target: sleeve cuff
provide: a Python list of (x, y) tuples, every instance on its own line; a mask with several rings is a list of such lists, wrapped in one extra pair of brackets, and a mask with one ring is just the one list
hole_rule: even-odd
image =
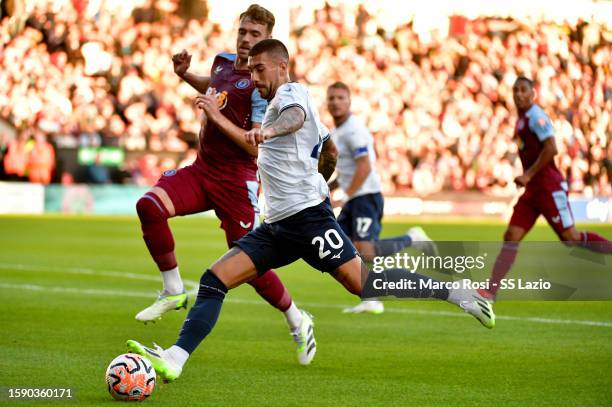
[(304, 113), (304, 120), (306, 120), (307, 114), (305, 108), (301, 105), (297, 103), (293, 103), (282, 107), (279, 111), (279, 117), (282, 112), (290, 108), (295, 107), (299, 107)]

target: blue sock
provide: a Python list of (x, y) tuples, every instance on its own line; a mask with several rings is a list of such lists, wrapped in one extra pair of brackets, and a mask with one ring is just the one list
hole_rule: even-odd
[(374, 242), (377, 257), (378, 256), (388, 256), (396, 253), (411, 245), (412, 241), (411, 237), (407, 235), (401, 236), (379, 240)]
[(200, 280), (200, 286), (196, 302), (190, 310), (186, 318), (175, 345), (185, 350), (190, 354), (198, 347), (201, 342), (210, 332), (214, 326), (218, 318), (225, 295), (228, 291), (224, 284), (208, 269), (202, 276)]

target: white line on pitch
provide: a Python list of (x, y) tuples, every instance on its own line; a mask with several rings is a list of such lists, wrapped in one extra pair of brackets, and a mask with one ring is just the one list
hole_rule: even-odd
[[(554, 319), (535, 317), (524, 317), (496, 315), (496, 319), (499, 320), (525, 321), (548, 324), (558, 324), (581, 325), (605, 327), (612, 327), (612, 322), (601, 321), (579, 320)], [(385, 312), (403, 314), (429, 315), (438, 316), (461, 317), (469, 317), (470, 315), (463, 313), (447, 311), (437, 311), (402, 308), (393, 308), (385, 307)], [(347, 305), (300, 302), (300, 306), (316, 308), (333, 308), (342, 309), (348, 307)], [(267, 304), (261, 301), (232, 298), (229, 302), (249, 304)]]
[[(36, 265), (35, 265), (0, 263), (0, 269), (12, 271), (16, 270), (27, 271), (53, 273), (62, 273), (88, 275), (123, 278), (148, 281), (161, 282), (159, 275), (152, 275), (127, 272), (122, 271), (84, 268)], [(200, 285), (192, 280), (183, 279), (184, 283), (192, 288), (192, 291)]]
[(134, 291), (129, 291), (106, 289), (89, 289), (65, 287), (48, 286), (29, 284), (22, 284), (0, 283), (0, 288), (17, 289), (35, 291), (41, 291), (55, 293), (81, 294), (88, 295), (115, 296), (133, 297), (152, 298), (154, 294)]
[[(97, 289), (89, 289), (62, 287), (47, 286), (28, 284), (22, 284), (0, 283), (0, 288), (17, 289), (26, 290), (89, 295), (118, 296), (145, 298), (152, 298), (151, 293), (132, 291)], [(576, 320), (554, 319), (534, 317), (496, 316), (498, 320), (524, 321), (529, 322), (549, 324), (580, 325), (603, 327), (612, 327), (612, 322), (583, 320)], [(459, 317), (466, 317), (469, 315), (457, 312), (424, 310), (401, 308), (390, 308), (386, 307), (385, 311), (391, 313), (438, 316)], [(299, 304), (306, 307), (319, 308), (325, 308), (342, 309), (348, 305), (302, 302)], [(265, 305), (265, 301), (252, 300), (236, 298), (229, 298), (225, 301), (231, 303), (254, 305)], [(195, 289), (188, 292), (191, 295), (195, 294)]]

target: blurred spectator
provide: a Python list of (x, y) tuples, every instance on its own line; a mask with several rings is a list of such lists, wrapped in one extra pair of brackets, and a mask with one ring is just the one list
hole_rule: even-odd
[(179, 162), (177, 168), (182, 168), (187, 166), (193, 164), (197, 157), (197, 150), (193, 148), (190, 148), (187, 152), (183, 159)]
[[(460, 16), (450, 20), (450, 37), (440, 31), (422, 34), (418, 22), (391, 28), (384, 14), (370, 15), (367, 7), (350, 4), (328, 5), (311, 15), (299, 8), (292, 11), (290, 46), (294, 79), (308, 83), (316, 100), (323, 104), (326, 86), (338, 79), (350, 85), (354, 111), (364, 119), (375, 136), (384, 194), (416, 193), (422, 196), (444, 190), (458, 191), (475, 190), (506, 197), (517, 193), (512, 178), (521, 171), (513, 135), (514, 113), (511, 86), (518, 73), (538, 80), (538, 101), (550, 115), (556, 130), (560, 169), (569, 179), (572, 192), (593, 195), (611, 195), (612, 109), (612, 51), (609, 28), (582, 21), (575, 26), (540, 21), (524, 25), (517, 21), (483, 18), (471, 21)], [(173, 73), (171, 54), (185, 48), (193, 54), (192, 70), (205, 74), (215, 55), (212, 50), (234, 50), (233, 27), (219, 27), (204, 18), (185, 20), (176, 14), (177, 0), (99, 3), (76, 0), (69, 2), (36, 2), (21, 31), (6, 18), (0, 20), (0, 116), (18, 128), (45, 133), (58, 148), (109, 146), (144, 152), (137, 161), (126, 162), (123, 168), (135, 184), (152, 185), (164, 169), (189, 162), (194, 153), (184, 141), (199, 131), (199, 117), (191, 102), (196, 93)], [(23, 156), (26, 146), (21, 138), (8, 142), (3, 165), (15, 179), (26, 175)], [(161, 158), (167, 152), (175, 156), (172, 161)]]
[(610, 195), (612, 191), (608, 172), (611, 147), (612, 78), (609, 73), (612, 56), (612, 48), (602, 35), (602, 28), (596, 24), (583, 22), (576, 27), (544, 22), (523, 25), (516, 21), (485, 18), (470, 21), (463, 18), (456, 36), (418, 35), (411, 24), (386, 31), (384, 17), (370, 16), (363, 7), (347, 3), (315, 11), (313, 21), (301, 26), (301, 21), (307, 21), (299, 9), (293, 15), (294, 34), (290, 46), (294, 58), (293, 75), (296, 80), (308, 82), (313, 93), (322, 104), (326, 86), (338, 79), (350, 85), (355, 110), (366, 122), (375, 135), (384, 193), (405, 193), (407, 188), (421, 196), (447, 189), (459, 191), (474, 189), (496, 195), (509, 196), (517, 193), (512, 179), (521, 171), (513, 136), (515, 117), (511, 87), (517, 75), (523, 74), (538, 81), (538, 101), (550, 115), (556, 130), (560, 168), (569, 179), (572, 191), (592, 195)]
[(62, 213), (92, 213), (95, 203), (91, 191), (87, 185), (75, 185), (73, 176), (68, 173), (62, 173), (61, 181), (62, 186), (64, 186), (62, 200)]
[(28, 155), (28, 162), (29, 182), (38, 183), (46, 185), (50, 183), (53, 171), (55, 167), (55, 152), (53, 147), (47, 140), (46, 135), (39, 131), (35, 132), (33, 145)]
[(110, 182), (110, 172), (108, 168), (101, 162), (101, 153), (97, 153), (94, 162), (87, 167), (88, 182), (96, 184), (105, 184)]
[(14, 180), (25, 180), (27, 171), (28, 161), (28, 155), (27, 142), (29, 137), (26, 132), (21, 132), (16, 138), (9, 141), (7, 146), (7, 150), (4, 159), (4, 172), (9, 179)]

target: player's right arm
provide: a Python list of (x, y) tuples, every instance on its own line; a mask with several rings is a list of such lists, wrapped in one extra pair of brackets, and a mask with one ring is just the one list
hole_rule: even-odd
[(254, 145), (262, 144), (265, 140), (290, 134), (295, 132), (301, 128), (304, 124), (305, 118), (305, 112), (301, 106), (292, 106), (282, 111), (279, 117), (269, 126), (264, 129), (262, 128), (254, 128), (246, 133), (245, 136), (247, 143)]
[(172, 59), (175, 73), (182, 79), (188, 83), (201, 94), (205, 94), (210, 84), (211, 78), (208, 76), (201, 76), (188, 72), (189, 66), (190, 66), (191, 56), (184, 48), (180, 53), (173, 55)]
[[(207, 119), (212, 121), (222, 133), (237, 145), (253, 157), (257, 157), (257, 146), (255, 145), (249, 144), (245, 135), (246, 131), (233, 123), (225, 116), (221, 112), (218, 107), (217, 98), (211, 95), (202, 95), (197, 97), (196, 98), (196, 106), (204, 111)], [(253, 122), (252, 124), (253, 128), (260, 127), (260, 123)]]
[(287, 135), (295, 132), (302, 128), (306, 119), (306, 106), (308, 106), (307, 93), (302, 87), (289, 83), (280, 86), (277, 90), (274, 99), (275, 107), (279, 113), (277, 119), (269, 125), (264, 128), (258, 129), (254, 129), (246, 133), (246, 139), (249, 144), (258, 145), (268, 139)]
[(283, 110), (277, 120), (265, 129), (264, 130), (264, 135), (268, 138), (272, 138), (287, 135), (295, 132), (303, 126), (305, 119), (305, 114), (304, 109), (300, 106), (293, 106)]

